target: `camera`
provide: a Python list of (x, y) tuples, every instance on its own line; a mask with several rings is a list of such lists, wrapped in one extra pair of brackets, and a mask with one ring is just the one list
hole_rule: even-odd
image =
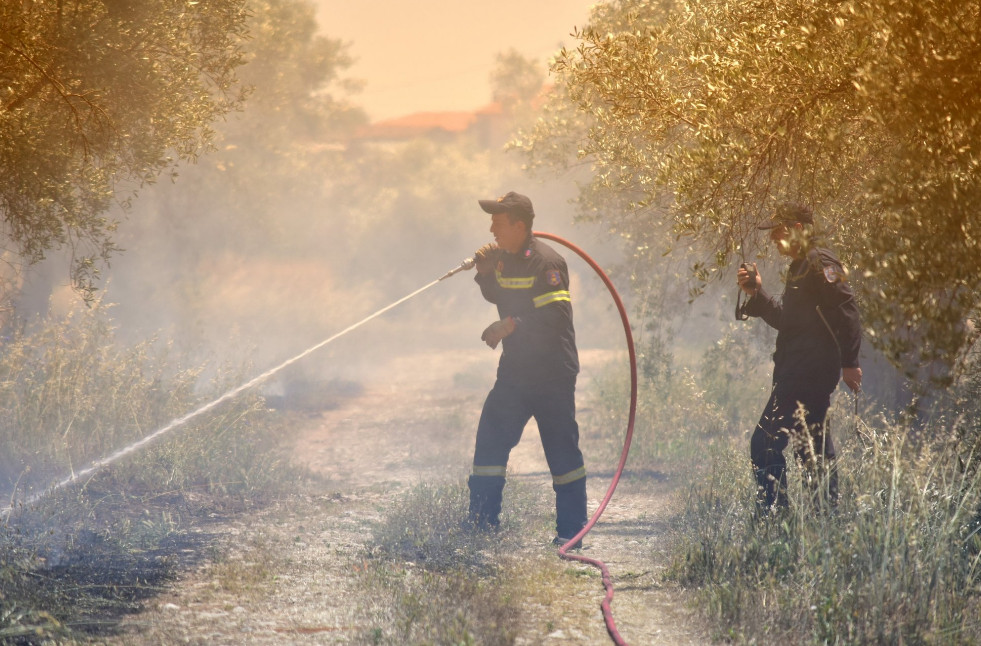
[[(758, 273), (755, 267), (748, 263), (744, 262), (740, 264), (740, 268), (747, 272), (747, 281), (755, 290), (757, 287), (757, 279)], [(747, 320), (748, 316), (744, 311), (745, 304), (741, 303), (742, 290), (740, 287), (737, 291), (735, 313), (736, 320)]]
[(745, 269), (747, 273), (748, 277), (748, 282), (755, 288), (757, 284), (757, 277), (758, 273), (754, 266), (748, 263), (744, 262), (740, 264), (740, 268)]

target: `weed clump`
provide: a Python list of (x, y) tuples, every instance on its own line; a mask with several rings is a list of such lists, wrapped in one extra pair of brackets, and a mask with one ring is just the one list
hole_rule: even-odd
[(503, 524), (497, 531), (478, 531), (466, 522), (469, 496), (465, 482), (417, 485), (409, 490), (375, 527), (362, 574), (364, 587), (372, 591), (367, 597), (376, 600), (375, 606), (365, 609), (365, 624), (373, 626), (364, 637), (365, 643), (380, 644), (433, 643), (506, 645), (513, 643), (520, 601), (515, 594), (517, 573), (509, 566), (508, 556), (520, 547), (519, 536), (526, 523), (544, 523), (546, 503), (515, 486), (506, 499)]
[(478, 531), (466, 522), (468, 505), (466, 486), (420, 484), (407, 491), (385, 518), (376, 525), (371, 545), (377, 553), (391, 560), (408, 561), (433, 571), (445, 571), (455, 569), (478, 569), (485, 561), (483, 552), (496, 546), (510, 534), (506, 528), (496, 531)]

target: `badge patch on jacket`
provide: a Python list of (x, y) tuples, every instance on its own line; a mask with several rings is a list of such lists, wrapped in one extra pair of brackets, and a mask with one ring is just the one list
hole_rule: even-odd
[(823, 272), (826, 279), (828, 283), (834, 283), (839, 280), (839, 276), (837, 271), (834, 266), (829, 265), (824, 267)]
[(549, 285), (553, 286), (557, 286), (561, 284), (561, 273), (557, 270), (548, 270), (547, 273), (547, 281)]

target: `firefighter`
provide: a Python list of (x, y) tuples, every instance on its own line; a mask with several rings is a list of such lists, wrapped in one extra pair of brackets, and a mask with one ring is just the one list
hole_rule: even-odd
[(825, 422), (831, 395), (841, 379), (855, 393), (861, 390), (862, 371), (859, 362), (861, 330), (858, 308), (839, 260), (815, 237), (812, 209), (804, 204), (786, 203), (778, 206), (773, 219), (758, 228), (770, 231), (770, 238), (781, 254), (791, 259), (782, 298), (778, 301), (765, 291), (756, 268), (743, 265), (737, 270), (737, 284), (750, 298), (743, 306), (741, 315), (761, 318), (777, 331), (771, 394), (751, 439), (750, 454), (758, 489), (757, 505), (762, 513), (787, 506), (786, 462), (783, 452), (790, 442), (816, 497), (820, 495), (833, 505), (838, 495), (834, 443)]
[(482, 246), (475, 254), (476, 281), (484, 298), (497, 306), (499, 318), (484, 330), (481, 339), (492, 349), (503, 343), (496, 381), (485, 401), (477, 428), (472, 474), (468, 481), (470, 493), (469, 521), (479, 528), (498, 527), (509, 454), (519, 441), (525, 426), (532, 417), (536, 419), (555, 494), (557, 544), (564, 544), (586, 526), (586, 476), (575, 412), (575, 387), (579, 367), (566, 262), (554, 249), (532, 235), (533, 207), (529, 197), (511, 192), (497, 199), (477, 200), (481, 208), (492, 217), (490, 230), (496, 242)]

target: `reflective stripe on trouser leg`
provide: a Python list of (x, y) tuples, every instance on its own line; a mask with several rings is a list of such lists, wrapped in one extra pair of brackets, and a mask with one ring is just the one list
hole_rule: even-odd
[(580, 468), (574, 473), (582, 475), (571, 481), (566, 481), (561, 478), (553, 477), (553, 489), (556, 495), (556, 532), (559, 537), (566, 538), (571, 538), (585, 526), (587, 521), (586, 488), (585, 468)]
[(532, 414), (523, 407), (519, 390), (497, 382), (489, 393), (485, 401), (479, 422), (476, 436), (472, 474), (468, 481), (470, 492), (470, 506), (469, 515), (471, 522), (496, 526), (499, 522), (506, 471), (510, 451), (519, 441), (524, 427)]
[(556, 530), (559, 537), (571, 538), (587, 523), (586, 504), (586, 475), (582, 453), (578, 445), (579, 431), (575, 416), (575, 378), (565, 380), (558, 380), (544, 386), (536, 391), (536, 398), (533, 404), (533, 414), (538, 423), (540, 436), (553, 481), (553, 486), (556, 496)]

